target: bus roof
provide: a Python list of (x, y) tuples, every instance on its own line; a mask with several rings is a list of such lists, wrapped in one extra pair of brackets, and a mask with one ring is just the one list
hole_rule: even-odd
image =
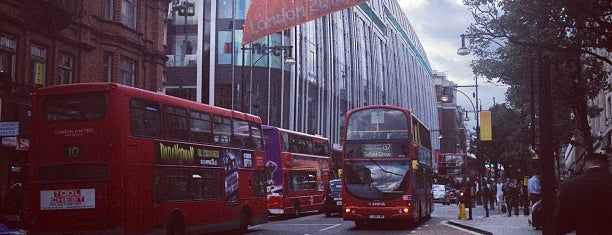
[(314, 135), (300, 132), (289, 130), (274, 126), (266, 125), (262, 125), (262, 129), (265, 130), (277, 130), (281, 132), (289, 133), (303, 136), (310, 137), (316, 139), (323, 139), (327, 140), (329, 139), (320, 135)]
[(32, 95), (32, 97), (50, 95), (61, 95), (85, 92), (109, 92), (115, 90), (130, 96), (148, 99), (157, 101), (172, 105), (189, 108), (189, 109), (208, 112), (214, 114), (226, 116), (252, 121), (260, 122), (260, 117), (250, 114), (215, 106), (214, 106), (164, 94), (120, 84), (116, 83), (102, 82), (94, 82), (92, 83), (76, 83), (52, 86), (40, 88), (35, 90)]

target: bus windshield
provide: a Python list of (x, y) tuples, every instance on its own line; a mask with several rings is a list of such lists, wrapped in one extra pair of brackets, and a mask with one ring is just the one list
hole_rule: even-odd
[(382, 108), (378, 109), (368, 109), (353, 113), (350, 118), (347, 127), (347, 141), (354, 140), (394, 139), (404, 140), (409, 139), (409, 132), (407, 116), (401, 110), (385, 109)]
[(408, 172), (410, 165), (408, 160), (402, 161), (356, 161), (346, 162), (343, 169), (345, 188), (349, 193), (358, 198), (366, 200), (385, 200), (395, 198), (405, 193), (408, 188), (409, 176)]

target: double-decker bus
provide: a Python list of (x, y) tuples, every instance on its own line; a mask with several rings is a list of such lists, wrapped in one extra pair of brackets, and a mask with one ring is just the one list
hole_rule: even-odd
[(33, 134), (31, 141), (28, 199), (31, 234), (196, 234), (205, 232), (240, 229), (247, 230), (249, 226), (267, 222), (265, 157), (260, 117), (112, 83), (81, 83), (42, 88), (35, 91), (32, 97), (32, 122)]
[(344, 219), (353, 221), (359, 227), (372, 222), (383, 221), (397, 222), (402, 224), (419, 221), (423, 218), (429, 218), (433, 210), (432, 179), (432, 154), (430, 133), (426, 126), (407, 109), (388, 105), (375, 105), (357, 108), (349, 111), (346, 116), (346, 129), (344, 133), (342, 178), (344, 184), (342, 197), (344, 202), (342, 215)]
[(278, 216), (283, 215), (299, 216), (300, 212), (315, 211), (322, 211), (326, 188), (332, 174), (329, 139), (320, 136), (292, 131), (272, 126), (262, 125), (265, 140), (266, 162), (266, 167), (269, 179), (268, 185), (268, 210), (270, 214)]
[(435, 176), (435, 180), (437, 184), (441, 184), (445, 185), (450, 186), (455, 189), (459, 189), (465, 178), (469, 176), (469, 158), (467, 154), (461, 153), (440, 153), (437, 158), (438, 158), (438, 171)]

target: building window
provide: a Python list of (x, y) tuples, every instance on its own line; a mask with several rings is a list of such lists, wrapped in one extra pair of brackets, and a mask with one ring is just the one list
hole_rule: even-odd
[(232, 0), (221, 0), (219, 1), (218, 14), (218, 18), (221, 19), (231, 19), (232, 17), (232, 10), (233, 12), (232, 5)]
[(0, 36), (0, 83), (1, 89), (5, 89), (9, 90), (12, 89), (12, 84), (14, 81), (14, 74), (15, 60), (16, 40), (5, 36)]
[(45, 86), (46, 82), (46, 58), (47, 60), (46, 53), (46, 48), (36, 45), (31, 45), (31, 55), (32, 63), (31, 61), (32, 73), (33, 83), (37, 86)]
[(104, 19), (109, 20), (114, 20), (114, 0), (104, 0)]
[(136, 0), (122, 0), (121, 15), (121, 19), (123, 24), (131, 28), (136, 28)]
[(104, 78), (107, 82), (111, 82), (113, 81), (112, 76), (112, 53), (107, 53), (109, 52), (105, 53), (104, 54), (103, 64), (104, 68)]
[(118, 82), (124, 85), (133, 86), (134, 86), (135, 70), (135, 62), (131, 60), (126, 58), (122, 58), (121, 60), (120, 67), (120, 77)]
[(58, 80), (59, 84), (69, 84), (73, 82), (73, 62), (74, 58), (73, 56), (68, 54), (60, 53), (59, 63), (58, 76)]

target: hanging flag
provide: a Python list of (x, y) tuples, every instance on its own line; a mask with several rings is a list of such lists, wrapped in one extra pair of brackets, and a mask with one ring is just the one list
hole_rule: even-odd
[(244, 27), (242, 45), (246, 44), (276, 32), (284, 30), (343, 9), (349, 8), (364, 2), (368, 0), (253, 0), (247, 12)]
[(483, 141), (491, 141), (492, 139), (492, 127), (491, 112), (489, 111), (480, 111), (480, 140)]

